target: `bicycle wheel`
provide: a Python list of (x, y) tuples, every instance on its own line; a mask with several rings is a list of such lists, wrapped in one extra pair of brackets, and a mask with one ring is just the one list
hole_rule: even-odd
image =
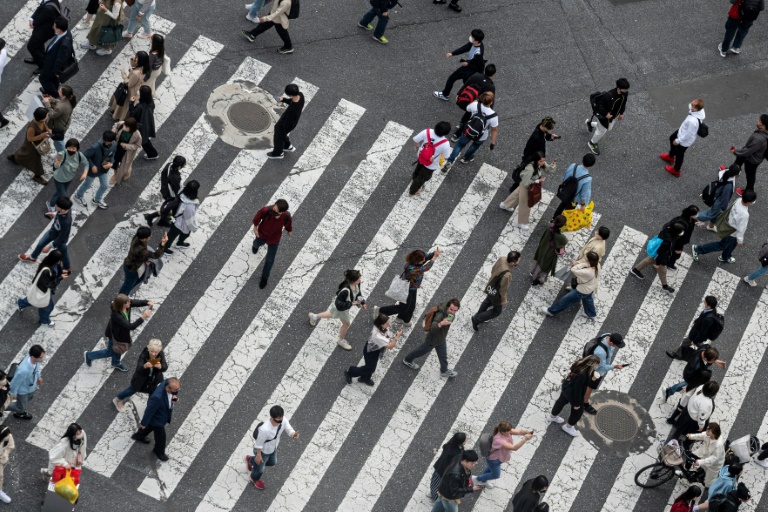
[(636, 474), (634, 479), (636, 484), (643, 488), (655, 488), (669, 481), (675, 475), (674, 468), (666, 465), (662, 462), (657, 462), (640, 469)]

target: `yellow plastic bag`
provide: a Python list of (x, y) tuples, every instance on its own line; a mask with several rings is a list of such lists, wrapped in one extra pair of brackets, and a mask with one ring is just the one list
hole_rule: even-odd
[(577, 231), (581, 229), (590, 227), (592, 222), (592, 213), (594, 206), (594, 202), (590, 201), (583, 211), (577, 208), (577, 209), (566, 210), (561, 214), (566, 217), (567, 221), (565, 226), (561, 228), (561, 232)]
[(71, 470), (67, 470), (66, 476), (56, 483), (54, 489), (56, 493), (66, 499), (73, 504), (78, 500), (79, 492), (70, 474)]

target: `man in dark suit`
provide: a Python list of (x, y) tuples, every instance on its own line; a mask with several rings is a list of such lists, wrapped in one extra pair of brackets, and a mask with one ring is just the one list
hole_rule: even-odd
[(147, 437), (150, 432), (154, 432), (155, 442), (153, 453), (162, 461), (167, 461), (168, 457), (165, 453), (166, 439), (165, 425), (171, 422), (172, 411), (177, 399), (177, 394), (180, 388), (179, 380), (172, 377), (163, 381), (154, 391), (150, 397), (138, 432), (132, 435), (133, 440), (149, 444)]
[(36, 64), (38, 69), (43, 68), (45, 49), (45, 43), (55, 35), (54, 30), (54, 23), (56, 19), (61, 13), (60, 5), (58, 0), (43, 0), (33, 14), (29, 22), (32, 34), (26, 46), (32, 58), (25, 58), (24, 62), (30, 64)]
[(44, 93), (49, 95), (55, 98), (59, 97), (58, 90), (60, 85), (59, 76), (67, 64), (72, 54), (73, 46), (73, 39), (71, 34), (68, 30), (68, 20), (60, 16), (55, 20), (54, 29), (56, 35), (46, 49), (44, 60), (39, 79)]

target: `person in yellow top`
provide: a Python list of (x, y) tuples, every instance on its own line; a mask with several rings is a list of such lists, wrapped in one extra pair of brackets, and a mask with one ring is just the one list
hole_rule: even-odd
[(289, 22), (289, 14), (291, 10), (292, 0), (273, 0), (271, 10), (269, 15), (258, 18), (259, 23), (257, 27), (249, 31), (244, 30), (240, 32), (250, 43), (254, 42), (257, 36), (274, 27), (283, 42), (283, 47), (278, 49), (278, 53), (283, 54), (293, 53), (294, 49), (288, 32)]

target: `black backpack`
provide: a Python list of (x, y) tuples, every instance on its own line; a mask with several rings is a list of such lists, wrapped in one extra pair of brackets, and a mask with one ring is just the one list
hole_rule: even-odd
[[(258, 436), (259, 430), (264, 423), (265, 422), (259, 422), (256, 427), (252, 435), (252, 436), (254, 440), (258, 439)], [(279, 425), (274, 437), (270, 440), (265, 442), (270, 442), (275, 440), (279, 434), (282, 426), (282, 423)]]
[(181, 204), (180, 194), (164, 201), (159, 209), (160, 217), (158, 223), (159, 226), (166, 227), (171, 227), (175, 219), (175, 216)]
[(487, 459), (491, 453), (491, 449), (493, 440), (493, 436), (489, 433), (482, 433), (479, 437), (477, 445), (480, 455)]
[(578, 178), (575, 177), (576, 170), (578, 169), (578, 164), (573, 164), (575, 165), (572, 176), (570, 176), (559, 185), (556, 195), (557, 198), (564, 202), (571, 202), (576, 195), (578, 188), (579, 182), (583, 179), (590, 177), (589, 173), (585, 174)]
[(598, 91), (591, 94), (590, 94), (589, 98), (590, 104), (592, 108), (593, 113), (597, 113), (598, 111), (598, 105), (597, 103), (601, 96), (607, 93), (599, 91)]
[(724, 316), (720, 313), (715, 312), (713, 315), (715, 322), (711, 330), (708, 334), (708, 339), (712, 341), (716, 340), (722, 332), (724, 328), (724, 320), (725, 322)]
[(519, 184), (521, 181), (521, 175), (522, 171), (526, 168), (527, 162), (523, 161), (525, 162), (521, 162), (515, 169), (514, 168), (511, 174), (512, 179), (515, 184)]
[(709, 130), (707, 125), (703, 122), (702, 121), (697, 119), (697, 120), (699, 124), (697, 131), (697, 135), (702, 138), (706, 138), (709, 134)]
[(700, 195), (704, 204), (710, 207), (714, 205), (716, 194), (718, 189), (730, 183), (727, 179), (724, 183), (720, 179), (714, 180), (705, 186)]
[(497, 275), (485, 288), (485, 292), (487, 296), (491, 302), (497, 304), (503, 302), (503, 299), (500, 294), (500, 288), (501, 282), (503, 278), (506, 274), (511, 272), (509, 270), (505, 270)]
[[(709, 498), (708, 503), (708, 508), (710, 512), (726, 512), (738, 509), (739, 504), (738, 501), (734, 501), (730, 495), (730, 494), (719, 493)], [(730, 505), (730, 507), (726, 506)]]
[(477, 105), (477, 111), (473, 113), (464, 130), (464, 134), (470, 141), (476, 141), (480, 139), (485, 131), (486, 127), (486, 122), (497, 116), (497, 114), (485, 115), (482, 111), (482, 106), (479, 102)]
[(599, 336), (590, 340), (584, 345), (582, 357), (586, 357), (590, 355), (593, 355), (597, 347), (601, 346), (605, 351), (607, 355), (609, 353), (607, 345), (602, 342), (602, 340), (605, 336), (609, 336), (609, 333), (599, 335)]
[(299, 19), (300, 9), (300, 4), (299, 0), (291, 0), (291, 6), (287, 15), (288, 20)]
[(760, 1), (758, 0), (748, 2), (744, 0), (742, 0), (739, 6), (738, 12), (741, 21), (750, 22), (756, 20), (760, 12)]

